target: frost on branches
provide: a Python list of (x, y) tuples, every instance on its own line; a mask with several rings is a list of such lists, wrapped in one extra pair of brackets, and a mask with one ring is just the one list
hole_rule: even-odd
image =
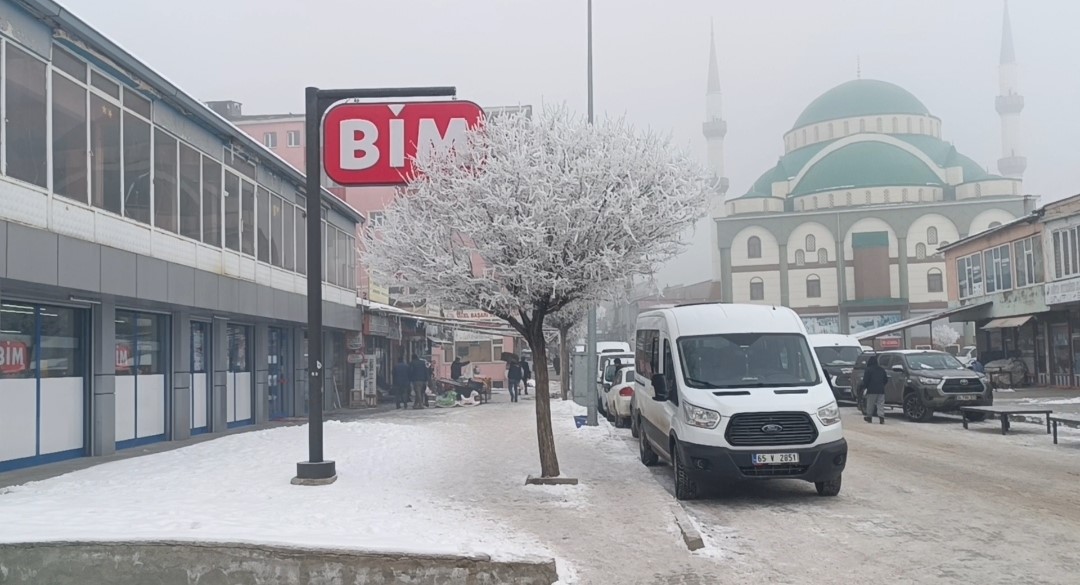
[[(370, 242), (366, 262), (385, 282), (410, 286), (429, 303), (446, 308), (482, 309), (508, 322), (529, 342), (538, 365), (547, 360), (543, 328), (547, 317), (575, 301), (598, 301), (614, 281), (653, 273), (658, 264), (677, 254), (682, 247), (681, 234), (706, 212), (711, 186), (706, 173), (660, 135), (638, 133), (622, 119), (589, 124), (564, 108), (545, 109), (535, 120), (523, 115), (498, 117), (468, 133), (467, 143), (448, 153), (425, 148), (405, 191), (386, 211), (381, 237)], [(543, 476), (559, 475), (552, 437), (546, 367), (537, 367), (537, 418)]]
[(940, 349), (944, 349), (956, 343), (960, 336), (958, 332), (951, 326), (947, 324), (940, 324), (932, 327), (932, 342)]

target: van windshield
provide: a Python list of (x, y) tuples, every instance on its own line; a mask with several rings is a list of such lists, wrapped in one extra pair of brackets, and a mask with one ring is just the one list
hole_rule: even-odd
[(826, 366), (831, 366), (854, 365), (859, 356), (862, 352), (861, 347), (845, 346), (825, 346), (815, 348), (815, 351), (821, 363)]
[(680, 338), (678, 342), (680, 358), (685, 382), (690, 388), (737, 388), (797, 386), (817, 384), (820, 380), (808, 345), (804, 336), (797, 334), (774, 334), (739, 333), (735, 334), (710, 335)]

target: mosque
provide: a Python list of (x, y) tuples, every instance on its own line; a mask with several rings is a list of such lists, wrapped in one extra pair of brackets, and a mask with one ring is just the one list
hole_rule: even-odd
[(718, 180), (712, 215), (715, 225), (710, 246), (713, 276), (709, 281), (667, 289), (661, 295), (669, 301), (711, 300), (785, 305), (799, 312), (811, 333), (854, 333), (945, 309), (948, 303), (944, 258), (937, 250), (941, 246), (1018, 217), (1034, 207), (1035, 199), (1024, 195), (1022, 180), (1026, 165), (1020, 139), (1020, 117), (1025, 103), (1019, 89), (1011, 28), (1006, 5), (999, 66), (1000, 91), (995, 104), (1001, 121), (1002, 155), (993, 175), (942, 138), (942, 122), (913, 93), (887, 81), (857, 78), (842, 84), (813, 99), (782, 137), (783, 153), (775, 166), (765, 171), (744, 194), (730, 196), (724, 165), (724, 140), (728, 128), (722, 114), (721, 84), (714, 41), (711, 49), (704, 125), (708, 165)]

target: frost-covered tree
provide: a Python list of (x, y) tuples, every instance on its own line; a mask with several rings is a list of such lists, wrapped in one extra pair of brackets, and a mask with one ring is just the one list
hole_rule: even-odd
[(958, 332), (951, 326), (947, 324), (939, 324), (932, 328), (932, 342), (942, 350), (956, 343), (960, 336)]
[[(593, 302), (603, 297), (611, 282), (650, 273), (682, 248), (681, 233), (704, 213), (711, 184), (703, 171), (664, 137), (636, 131), (624, 120), (610, 120), (591, 125), (565, 108), (546, 109), (534, 119), (522, 115), (498, 117), (472, 131), (450, 152), (423, 148), (403, 197), (398, 197), (386, 211), (381, 238), (369, 242), (368, 265), (388, 283), (408, 284), (431, 303), (448, 308), (480, 308), (506, 321), (528, 341), (536, 363), (547, 363), (547, 351), (544, 328), (548, 316), (574, 302)], [(536, 418), (542, 477), (560, 475), (552, 431), (547, 368), (536, 368)]]

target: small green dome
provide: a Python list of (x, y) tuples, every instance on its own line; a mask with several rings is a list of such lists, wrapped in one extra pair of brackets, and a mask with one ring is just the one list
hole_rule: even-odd
[(890, 144), (876, 141), (864, 141), (853, 143), (833, 151), (809, 168), (790, 195), (799, 196), (825, 191), (874, 187), (910, 186), (945, 186), (940, 178), (924, 161), (907, 151)]
[(858, 79), (844, 83), (829, 90), (810, 103), (795, 122), (793, 129), (799, 128), (826, 121), (853, 117), (900, 114), (930, 116), (929, 110), (913, 94), (894, 84), (882, 81), (865, 79)]

